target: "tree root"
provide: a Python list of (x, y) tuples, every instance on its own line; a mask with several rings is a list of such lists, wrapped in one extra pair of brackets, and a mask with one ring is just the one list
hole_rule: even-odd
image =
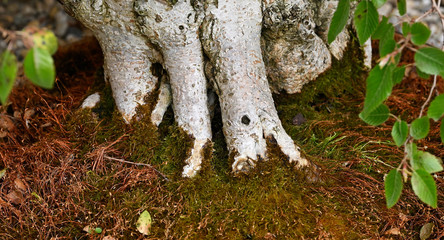
[[(221, 1), (199, 0), (119, 0), (61, 0), (69, 12), (91, 29), (100, 42), (105, 58), (105, 75), (111, 85), (118, 109), (129, 124), (138, 106), (145, 104), (144, 99), (158, 86), (158, 79), (150, 71), (152, 63), (161, 63), (168, 74), (169, 84), (164, 76), (160, 84), (158, 101), (151, 114), (151, 122), (158, 127), (168, 106), (172, 103), (176, 122), (194, 139), (194, 144), (182, 174), (185, 178), (195, 176), (204, 160), (204, 149), (211, 140), (211, 134), (209, 102), (214, 102), (214, 98), (207, 96), (208, 85), (207, 78), (212, 82), (214, 92), (218, 95), (222, 113), (223, 129), (229, 151), (234, 155), (233, 172), (243, 172), (253, 168), (258, 160), (267, 159), (266, 138), (274, 138), (282, 151), (297, 168), (315, 169), (311, 163), (300, 155), (299, 149), (284, 129), (277, 113), (270, 89), (276, 91), (284, 90), (290, 93), (299, 92), (306, 82), (313, 80), (331, 65), (331, 54), (340, 59), (349, 38), (347, 32), (341, 33), (338, 40), (329, 45), (325, 42), (329, 21), (337, 4), (336, 0), (311, 1), (307, 0), (270, 1), (248, 0), (225, 0)], [(267, 74), (271, 83), (270, 87)]]

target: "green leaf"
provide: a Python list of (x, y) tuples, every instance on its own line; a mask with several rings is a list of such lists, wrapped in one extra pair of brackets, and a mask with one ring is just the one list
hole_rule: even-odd
[(423, 72), (418, 68), (416, 68), (416, 71), (419, 77), (425, 79), (429, 79), (430, 77), (430, 75)]
[(430, 122), (428, 117), (426, 116), (419, 118), (414, 120), (411, 125), (410, 131), (410, 135), (415, 139), (417, 140), (422, 139), (426, 137), (430, 129)]
[(102, 228), (98, 227), (97, 227), (94, 229), (95, 233), (99, 234), (102, 233)]
[(375, 7), (372, 2), (368, 0), (365, 0), (360, 2), (356, 8), (354, 15), (354, 22), (360, 44), (363, 45), (375, 30), (377, 28), (379, 15)]
[(427, 26), (420, 22), (415, 22), (411, 27), (411, 31), (412, 37), (411, 39), (413, 43), (417, 45), (421, 45), (425, 44), (430, 36), (431, 32)]
[(145, 235), (147, 235), (150, 233), (151, 223), (152, 225), (152, 220), (151, 216), (148, 211), (145, 210), (139, 217), (139, 218), (136, 223), (137, 230), (141, 233)]
[(380, 39), (384, 38), (384, 37), (389, 30), (390, 32), (391, 27), (393, 27), (393, 25), (392, 24), (388, 22), (388, 18), (384, 16), (383, 15), (381, 22), (380, 22), (372, 35), (372, 38), (375, 39)]
[(392, 130), (391, 134), (395, 142), (395, 143), (398, 147), (404, 144), (408, 136), (408, 126), (406, 122), (404, 121), (396, 121), (392, 129)]
[(441, 122), (440, 129), (440, 135), (442, 143), (444, 143), (444, 118)]
[(32, 34), (32, 38), (34, 43), (34, 46), (46, 50), (52, 55), (57, 51), (58, 45), (57, 38), (53, 32), (48, 30), (40, 30)]
[(381, 124), (385, 122), (389, 117), (390, 112), (388, 107), (386, 105), (382, 104), (370, 113), (366, 115), (364, 115), (362, 111), (359, 115), (359, 116), (363, 121), (370, 125), (376, 126)]
[(384, 182), (385, 188), (385, 194), (387, 206), (389, 208), (393, 207), (398, 201), (401, 195), (401, 194), (403, 187), (402, 177), (400, 172), (395, 169), (392, 169), (385, 178)]
[(339, 2), (336, 10), (331, 21), (328, 33), (328, 43), (330, 44), (334, 41), (337, 36), (344, 28), (346, 24), (350, 14), (350, 0), (340, 0)]
[(435, 182), (432, 176), (427, 172), (423, 169), (420, 169), (413, 171), (411, 182), (414, 193), (418, 196), (420, 200), (434, 208), (438, 207), (437, 206), (437, 191)]
[(5, 104), (12, 89), (13, 88), (17, 73), (18, 67), (16, 58), (14, 54), (7, 50), (8, 51), (3, 52), (0, 57), (0, 100), (2, 104)]
[(403, 67), (396, 67), (395, 71), (394, 69), (393, 78), (393, 85), (395, 85), (399, 83), (404, 79), (406, 66), (401, 66)]
[(406, 4), (406, 0), (398, 0), (397, 3), (399, 13), (402, 17), (406, 12), (407, 7)]
[(410, 35), (411, 30), (411, 26), (410, 23), (406, 22), (403, 22), (402, 25), (402, 32), (404, 37), (406, 37), (409, 33)]
[(439, 96), (435, 97), (435, 98), (431, 103), (428, 109), (427, 114), (428, 117), (433, 119), (436, 121), (438, 121), (444, 114), (444, 94), (440, 94)]
[(393, 84), (392, 78), (395, 67), (393, 64), (390, 64), (385, 66), (381, 69), (379, 65), (376, 65), (371, 71), (367, 79), (366, 96), (364, 102), (364, 107), (363, 114), (364, 116), (369, 113), (374, 111), (378, 107), (390, 96), (392, 90)]
[(441, 159), (440, 159), (433, 155), (427, 152), (422, 151), (418, 151), (414, 154), (413, 158), (410, 159), (411, 165), (414, 170), (420, 169), (424, 169), (425, 170), (429, 173), (434, 173), (439, 172), (443, 170), (442, 163)]
[(417, 51), (416, 52), (414, 58), (417, 67), (423, 72), (427, 74), (434, 75), (439, 75), (444, 73), (444, 51), (443, 53), (440, 49), (429, 47), (425, 48), (422, 48)]
[(372, 0), (373, 3), (376, 8), (379, 8), (386, 3), (387, 0)]
[(51, 56), (48, 51), (37, 47), (33, 47), (27, 54), (24, 60), (24, 70), (25, 74), (31, 81), (33, 83), (43, 88), (50, 89), (52, 88), (54, 83), (55, 77), (55, 67)]
[(410, 160), (412, 161), (412, 159), (416, 158), (417, 152), (418, 152), (417, 147), (415, 143), (408, 143), (406, 146), (406, 148), (407, 154)]
[(0, 179), (1, 179), (5, 176), (6, 172), (6, 168), (1, 170), (0, 171)]
[(379, 46), (380, 56), (381, 58), (388, 54), (389, 53), (393, 52), (396, 46), (396, 42), (394, 39), (395, 28), (394, 28), (393, 24), (388, 22), (388, 18), (384, 16), (375, 31), (372, 35), (373, 39), (379, 39)]

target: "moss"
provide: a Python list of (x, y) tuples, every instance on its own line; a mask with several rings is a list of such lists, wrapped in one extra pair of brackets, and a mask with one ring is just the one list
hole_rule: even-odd
[[(207, 151), (211, 159), (203, 163), (203, 169), (194, 179), (183, 179), (180, 175), (191, 148), (192, 139), (175, 124), (172, 109), (169, 109), (162, 124), (157, 128), (148, 121), (150, 109), (138, 108), (142, 120), (127, 126), (121, 122), (116, 114), (105, 114), (112, 106), (100, 108), (105, 109), (98, 119), (91, 119), (91, 112), (76, 112), (71, 121), (73, 127), (82, 122), (74, 134), (89, 140), (94, 139), (97, 143), (110, 142), (125, 134), (127, 138), (115, 146), (128, 161), (150, 163), (173, 181), (150, 180), (145, 182), (136, 182), (124, 189), (127, 179), (114, 170), (101, 174), (90, 172), (84, 177), (89, 187), (85, 192), (85, 199), (78, 202), (92, 214), (79, 217), (82, 222), (99, 225), (106, 231), (120, 224), (122, 229), (119, 236), (128, 239), (138, 236), (134, 225), (141, 210), (149, 210), (154, 220), (150, 237), (180, 239), (261, 239), (267, 236), (274, 236), (278, 239), (293, 239), (325, 237), (335, 239), (356, 239), (365, 238), (356, 224), (365, 224), (365, 229), (377, 229), (377, 224), (367, 221), (360, 211), (366, 206), (356, 206), (344, 196), (323, 190), (339, 184), (330, 177), (324, 182), (310, 185), (305, 181), (304, 172), (295, 170), (278, 148), (269, 141), (269, 161), (259, 163), (257, 167), (247, 175), (232, 176), (228, 153), (223, 135), (220, 112), (216, 113), (212, 123), (213, 139), (213, 152)], [(363, 80), (364, 73), (361, 60), (354, 59), (361, 51), (354, 40), (342, 61), (334, 61), (332, 68), (318, 79), (304, 87), (302, 95), (276, 95), (277, 106), (284, 126), (291, 136), (298, 141), (310, 159), (316, 159), (316, 163), (337, 168), (341, 161), (348, 161), (353, 153), (343, 153), (356, 143), (345, 142), (357, 140), (352, 137), (345, 137), (338, 126), (345, 123), (353, 128), (362, 125), (357, 117), (357, 111), (344, 103), (363, 96)], [(298, 127), (291, 124), (291, 119), (300, 112), (309, 120)], [(91, 151), (94, 146), (84, 146), (83, 152)], [(85, 234), (66, 229), (77, 236)], [(346, 116), (343, 112), (351, 112), (352, 116)], [(329, 124), (318, 125), (324, 121)]]

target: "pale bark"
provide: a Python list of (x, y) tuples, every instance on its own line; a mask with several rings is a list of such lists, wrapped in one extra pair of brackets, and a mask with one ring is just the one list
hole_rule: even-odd
[(135, 115), (137, 106), (145, 104), (145, 99), (155, 88), (157, 81), (157, 77), (153, 76), (150, 69), (153, 61), (160, 61), (160, 56), (140, 33), (138, 27), (135, 23), (135, 17), (133, 9), (133, 0), (122, 0), (118, 1), (110, 0), (84, 0), (80, 1), (68, 0), (61, 0), (66, 10), (92, 31), (100, 43), (104, 56), (104, 66), (105, 78), (109, 81), (117, 107), (126, 122), (130, 122), (131, 118)]
[(209, 113), (207, 102), (207, 82), (204, 75), (203, 66), (204, 62), (201, 43), (198, 34), (198, 29), (201, 23), (199, 18), (191, 5), (188, 1), (180, 1), (173, 6), (163, 2), (154, 0), (137, 0), (135, 3), (135, 9), (139, 16), (139, 22), (142, 33), (146, 35), (151, 42), (159, 47), (164, 57), (164, 67), (169, 74), (173, 100), (173, 107), (177, 124), (194, 137), (194, 146), (192, 150), (191, 155), (186, 161), (187, 164), (184, 169), (183, 175), (190, 177), (195, 175), (200, 168), (203, 157), (203, 148), (211, 139), (211, 129)]
[(235, 160), (232, 167), (236, 171), (247, 170), (255, 165), (256, 160), (266, 159), (266, 138), (274, 137), (284, 153), (289, 157), (290, 161), (294, 161), (303, 166), (307, 165), (307, 161), (301, 158), (299, 152), (291, 139), (286, 133), (281, 124), (276, 111), (266, 76), (265, 67), (262, 56), (260, 42), (262, 23), (261, 1), (256, 0), (229, 0), (218, 2), (217, 6), (210, 3), (205, 10), (205, 18), (202, 29), (202, 42), (212, 65), (212, 75), (215, 81), (216, 91), (219, 95), (225, 136), (229, 150), (235, 154)]
[[(193, 137), (194, 145), (182, 175), (192, 178), (199, 170), (204, 157), (204, 149), (211, 141), (210, 111), (208, 106), (214, 103), (214, 92), (218, 95), (222, 114), (223, 128), (228, 148), (234, 158), (233, 171), (245, 171), (254, 166), (259, 159), (267, 159), (267, 139), (275, 139), (282, 152), (299, 167), (310, 165), (308, 161), (301, 156), (298, 148), (283, 128), (274, 105), (271, 91), (293, 93), (301, 91), (303, 85), (313, 80), (330, 66), (332, 55), (340, 60), (350, 37), (345, 29), (332, 44), (328, 45), (326, 41), (329, 23), (338, 1), (333, 0), (137, 0), (62, 0), (68, 11), (92, 30), (100, 42), (105, 58), (105, 74), (111, 85), (118, 108), (128, 123), (134, 115), (136, 108), (159, 85), (159, 95), (156, 105), (151, 113), (151, 121), (158, 126), (168, 106), (172, 102), (176, 123)], [(160, 85), (149, 69), (154, 62), (161, 63), (169, 76), (163, 76)], [(208, 98), (207, 89), (212, 86), (213, 90)]]

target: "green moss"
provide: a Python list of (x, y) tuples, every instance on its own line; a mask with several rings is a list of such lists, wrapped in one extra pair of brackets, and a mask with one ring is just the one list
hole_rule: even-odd
[[(90, 172), (84, 177), (89, 186), (79, 204), (92, 214), (78, 217), (84, 223), (99, 225), (106, 231), (120, 224), (119, 238), (130, 239), (139, 236), (134, 226), (140, 211), (148, 210), (154, 219), (151, 238), (165, 238), (165, 234), (171, 239), (261, 239), (267, 236), (274, 236), (278, 239), (312, 239), (321, 236), (334, 239), (360, 239), (368, 237), (357, 228), (357, 223), (365, 225), (365, 229), (378, 229), (377, 223), (367, 220), (369, 216), (362, 216), (362, 210), (367, 206), (358, 206), (340, 193), (330, 193), (327, 189), (338, 184), (333, 178), (328, 178), (322, 183), (309, 184), (304, 179), (304, 172), (295, 170), (278, 148), (272, 144), (268, 146), (270, 161), (262, 162), (248, 175), (233, 176), (231, 169), (228, 153), (222, 131), (222, 120), (219, 112), (213, 120), (213, 152), (207, 152), (212, 158), (204, 162), (202, 171), (193, 179), (183, 179), (180, 175), (193, 140), (175, 124), (172, 109), (168, 110), (164, 120), (157, 130), (148, 119), (150, 109), (139, 108), (139, 115), (143, 119), (128, 126), (121, 121), (116, 114), (104, 114), (113, 107), (104, 103), (100, 109), (106, 109), (97, 119), (91, 118), (91, 112), (80, 111), (73, 115), (70, 126), (75, 129), (73, 136), (83, 136), (83, 142), (94, 140), (96, 144), (113, 141), (125, 134), (125, 139), (115, 146), (128, 161), (149, 163), (173, 180), (168, 183), (160, 179), (134, 183), (129, 187), (123, 187), (127, 179), (113, 170), (101, 174)], [(303, 94), (275, 96), (279, 112), (285, 128), (304, 150), (308, 158), (319, 164), (333, 167), (329, 174), (338, 173), (341, 162), (349, 161), (354, 155), (365, 153), (357, 137), (344, 135), (345, 128), (364, 129), (357, 115), (358, 111), (347, 103), (363, 97), (364, 73), (361, 59), (355, 59), (362, 53), (354, 40), (341, 61), (334, 60), (332, 68), (315, 81), (303, 88)], [(291, 124), (292, 118), (300, 112), (309, 120), (298, 127)], [(83, 152), (87, 153), (93, 149), (92, 145), (85, 144)], [(85, 234), (66, 229), (79, 236)], [(80, 127), (74, 127), (81, 122)], [(362, 167), (368, 169), (371, 165)]]

